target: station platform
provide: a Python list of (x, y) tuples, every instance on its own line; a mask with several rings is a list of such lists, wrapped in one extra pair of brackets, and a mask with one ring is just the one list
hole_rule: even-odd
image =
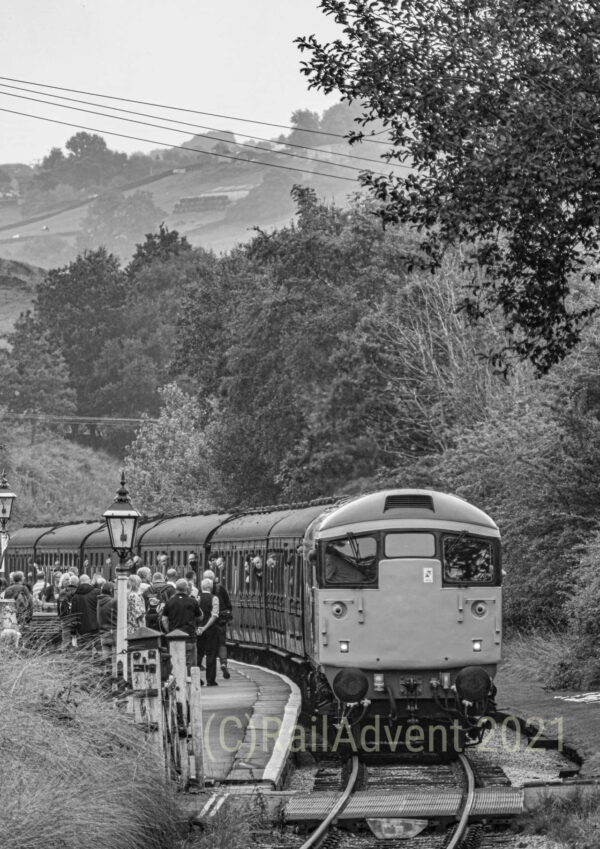
[(217, 687), (202, 687), (202, 705), (205, 783), (210, 784), (251, 782), (262, 783), (278, 790), (284, 779), (289, 750), (301, 707), (301, 695), (298, 687), (286, 677), (261, 667), (230, 660), (229, 665), (231, 677), (228, 681), (219, 677)]

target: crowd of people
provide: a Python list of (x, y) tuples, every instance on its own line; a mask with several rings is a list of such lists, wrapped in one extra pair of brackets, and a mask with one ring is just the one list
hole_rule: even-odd
[[(178, 578), (176, 570), (168, 567), (168, 556), (164, 554), (158, 557), (157, 570), (153, 573), (136, 557), (130, 561), (131, 573), (127, 580), (127, 633), (130, 637), (143, 626), (166, 633), (178, 629), (186, 633), (186, 661), (188, 668), (197, 665), (206, 670), (206, 685), (217, 686), (217, 660), (220, 665), (223, 678), (229, 680), (226, 639), (227, 625), (232, 617), (232, 606), (228, 592), (220, 581), (215, 559), (211, 559), (202, 577), (200, 588), (196, 586), (197, 565), (195, 555), (190, 555), (185, 576)], [(57, 561), (49, 581), (36, 572), (29, 573), (26, 580), (23, 571), (10, 574), (10, 584), (0, 578), (0, 598), (14, 599), (19, 629), (23, 632), (31, 622), (36, 605), (56, 605), (60, 628), (60, 651), (87, 650), (107, 663), (111, 661), (116, 638), (118, 608), (114, 582), (105, 579), (102, 574), (79, 574), (75, 566), (64, 570)]]

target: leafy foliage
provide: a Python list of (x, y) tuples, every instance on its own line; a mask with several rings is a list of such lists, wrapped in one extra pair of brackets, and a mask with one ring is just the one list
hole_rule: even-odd
[(30, 312), (26, 312), (16, 321), (13, 332), (6, 337), (11, 352), (0, 350), (0, 358), (3, 380), (3, 394), (7, 408), (10, 412), (33, 414), (69, 414), (75, 410), (75, 394), (70, 384), (68, 370), (64, 359), (60, 352), (55, 351), (49, 334)]
[(149, 513), (174, 512), (201, 510), (209, 506), (207, 499), (208, 468), (206, 443), (202, 431), (202, 413), (197, 403), (173, 383), (160, 390), (163, 406), (158, 422), (146, 422), (140, 429), (134, 442), (130, 447), (126, 466), (130, 488), (136, 493), (136, 503)]
[(114, 342), (125, 329), (122, 309), (125, 303), (126, 279), (119, 266), (118, 259), (102, 248), (95, 251), (86, 252), (66, 267), (51, 270), (43, 283), (38, 287), (35, 308), (35, 316), (41, 327), (45, 328), (55, 350), (60, 351), (69, 371), (70, 383), (76, 394), (78, 411), (85, 410), (88, 415), (102, 412), (103, 408), (97, 397), (98, 386), (102, 384), (103, 376), (97, 367), (98, 356), (107, 343)]
[(478, 264), (487, 274), (474, 280), (463, 304), (469, 315), (480, 318), (500, 306), (511, 349), (521, 358), (529, 358), (541, 374), (546, 372), (579, 342), (582, 328), (593, 306), (568, 299), (573, 276), (582, 271), (596, 283), (600, 235), (597, 209), (600, 192), (600, 171), (596, 139), (600, 105), (595, 94), (600, 45), (597, 38), (598, 6), (593, 2), (488, 0), (469, 2), (408, 0), (399, 4), (383, 0), (321, 0), (320, 7), (342, 27), (340, 38), (324, 45), (314, 35), (297, 40), (310, 57), (303, 67), (313, 87), (340, 92), (345, 100), (364, 104), (363, 125), (381, 119), (394, 145), (384, 157), (408, 172), (381, 177), (365, 173), (363, 181), (381, 203), (380, 215), (385, 222), (410, 222), (422, 236), (420, 247), (430, 265), (437, 268), (446, 245), (465, 245), (467, 268)]

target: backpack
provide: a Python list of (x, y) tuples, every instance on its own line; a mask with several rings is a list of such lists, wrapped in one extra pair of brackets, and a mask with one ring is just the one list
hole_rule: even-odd
[(168, 596), (166, 591), (169, 587), (165, 587), (161, 590), (156, 589), (151, 585), (143, 595), (146, 607), (146, 627), (156, 630), (162, 630), (162, 616)]
[(21, 624), (27, 624), (31, 621), (33, 612), (29, 591), (23, 586), (15, 597), (14, 596), (17, 621)]
[(66, 618), (71, 614), (72, 610), (72, 593), (70, 594), (65, 593), (58, 601), (57, 606), (58, 614), (60, 618)]

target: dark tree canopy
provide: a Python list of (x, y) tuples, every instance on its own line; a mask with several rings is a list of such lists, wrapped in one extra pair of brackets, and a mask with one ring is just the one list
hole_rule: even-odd
[(591, 306), (569, 296), (575, 277), (584, 275), (596, 283), (599, 252), (600, 148), (597, 141), (600, 122), (600, 6), (589, 0), (420, 0), (321, 0), (320, 7), (341, 25), (340, 39), (324, 45), (313, 36), (298, 39), (300, 49), (310, 54), (303, 67), (313, 87), (340, 92), (346, 101), (364, 105), (363, 128), (376, 119), (382, 120), (393, 143), (384, 157), (407, 170), (385, 178), (367, 174), (362, 179), (380, 201), (382, 220), (409, 222), (421, 231), (423, 253), (435, 268), (448, 244), (462, 244), (468, 265), (480, 267), (463, 305), (474, 318), (502, 308), (509, 349), (544, 373), (577, 343)]

